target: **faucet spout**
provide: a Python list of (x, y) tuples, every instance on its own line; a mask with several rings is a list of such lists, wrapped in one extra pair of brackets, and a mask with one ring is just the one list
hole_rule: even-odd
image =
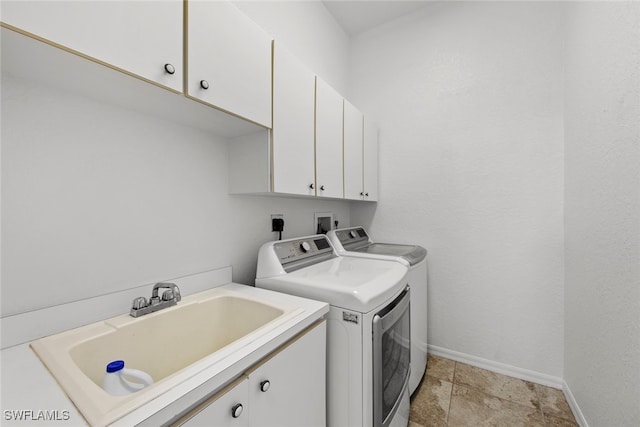
[(163, 297), (162, 299), (166, 301), (166, 300), (171, 299), (177, 302), (181, 301), (181, 296), (180, 291), (177, 285), (173, 283), (159, 282), (161, 283), (157, 283), (153, 286), (152, 293), (152, 298), (159, 298), (158, 294), (160, 289), (167, 289), (171, 291), (173, 296), (168, 298), (164, 297), (165, 295), (169, 296), (168, 292), (163, 293)]

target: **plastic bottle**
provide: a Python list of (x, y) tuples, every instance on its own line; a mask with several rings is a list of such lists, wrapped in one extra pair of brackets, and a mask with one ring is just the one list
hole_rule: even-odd
[(103, 389), (113, 395), (120, 396), (133, 393), (153, 384), (153, 380), (151, 376), (145, 372), (135, 369), (124, 368), (125, 364), (123, 360), (115, 360), (106, 365), (106, 373), (103, 382)]

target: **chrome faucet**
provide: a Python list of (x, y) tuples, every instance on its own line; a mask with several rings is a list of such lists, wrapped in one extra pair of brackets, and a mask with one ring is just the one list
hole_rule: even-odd
[[(178, 286), (173, 283), (167, 283), (161, 282), (154, 285), (151, 298), (147, 301), (146, 297), (138, 297), (133, 300), (132, 307), (130, 313), (131, 317), (137, 317), (154, 312), (176, 305), (181, 299), (181, 295)], [(159, 295), (159, 290), (166, 288), (160, 297)]]

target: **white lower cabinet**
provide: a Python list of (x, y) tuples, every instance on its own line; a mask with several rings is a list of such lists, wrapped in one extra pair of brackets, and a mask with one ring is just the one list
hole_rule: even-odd
[(291, 427), (310, 426), (324, 426), (326, 418), (326, 367), (326, 322), (324, 321), (313, 329), (251, 370), (247, 372), (249, 379), (250, 425), (255, 426)]
[(272, 427), (326, 426), (326, 321), (322, 321), (301, 334), (245, 372), (237, 379), (223, 390), (216, 393), (193, 409), (174, 425), (194, 427), (206, 426), (221, 427)]
[(179, 422), (175, 425), (180, 425), (198, 427), (202, 426), (239, 427), (248, 427), (250, 424), (249, 414), (246, 408), (249, 393), (248, 378), (241, 377), (224, 390), (218, 393), (194, 409), (190, 415), (184, 418), (182, 422)]

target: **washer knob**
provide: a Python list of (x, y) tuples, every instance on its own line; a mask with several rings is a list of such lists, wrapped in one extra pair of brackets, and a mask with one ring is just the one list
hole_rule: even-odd
[(311, 250), (311, 246), (308, 242), (304, 241), (301, 243), (300, 244), (300, 249), (301, 249), (303, 253), (305, 253)]
[(260, 383), (260, 390), (263, 392), (265, 392), (269, 390), (270, 386), (270, 382), (269, 380), (265, 380)]
[(355, 230), (353, 230), (349, 232), (349, 236), (352, 238), (356, 238), (357, 236), (357, 234)]

